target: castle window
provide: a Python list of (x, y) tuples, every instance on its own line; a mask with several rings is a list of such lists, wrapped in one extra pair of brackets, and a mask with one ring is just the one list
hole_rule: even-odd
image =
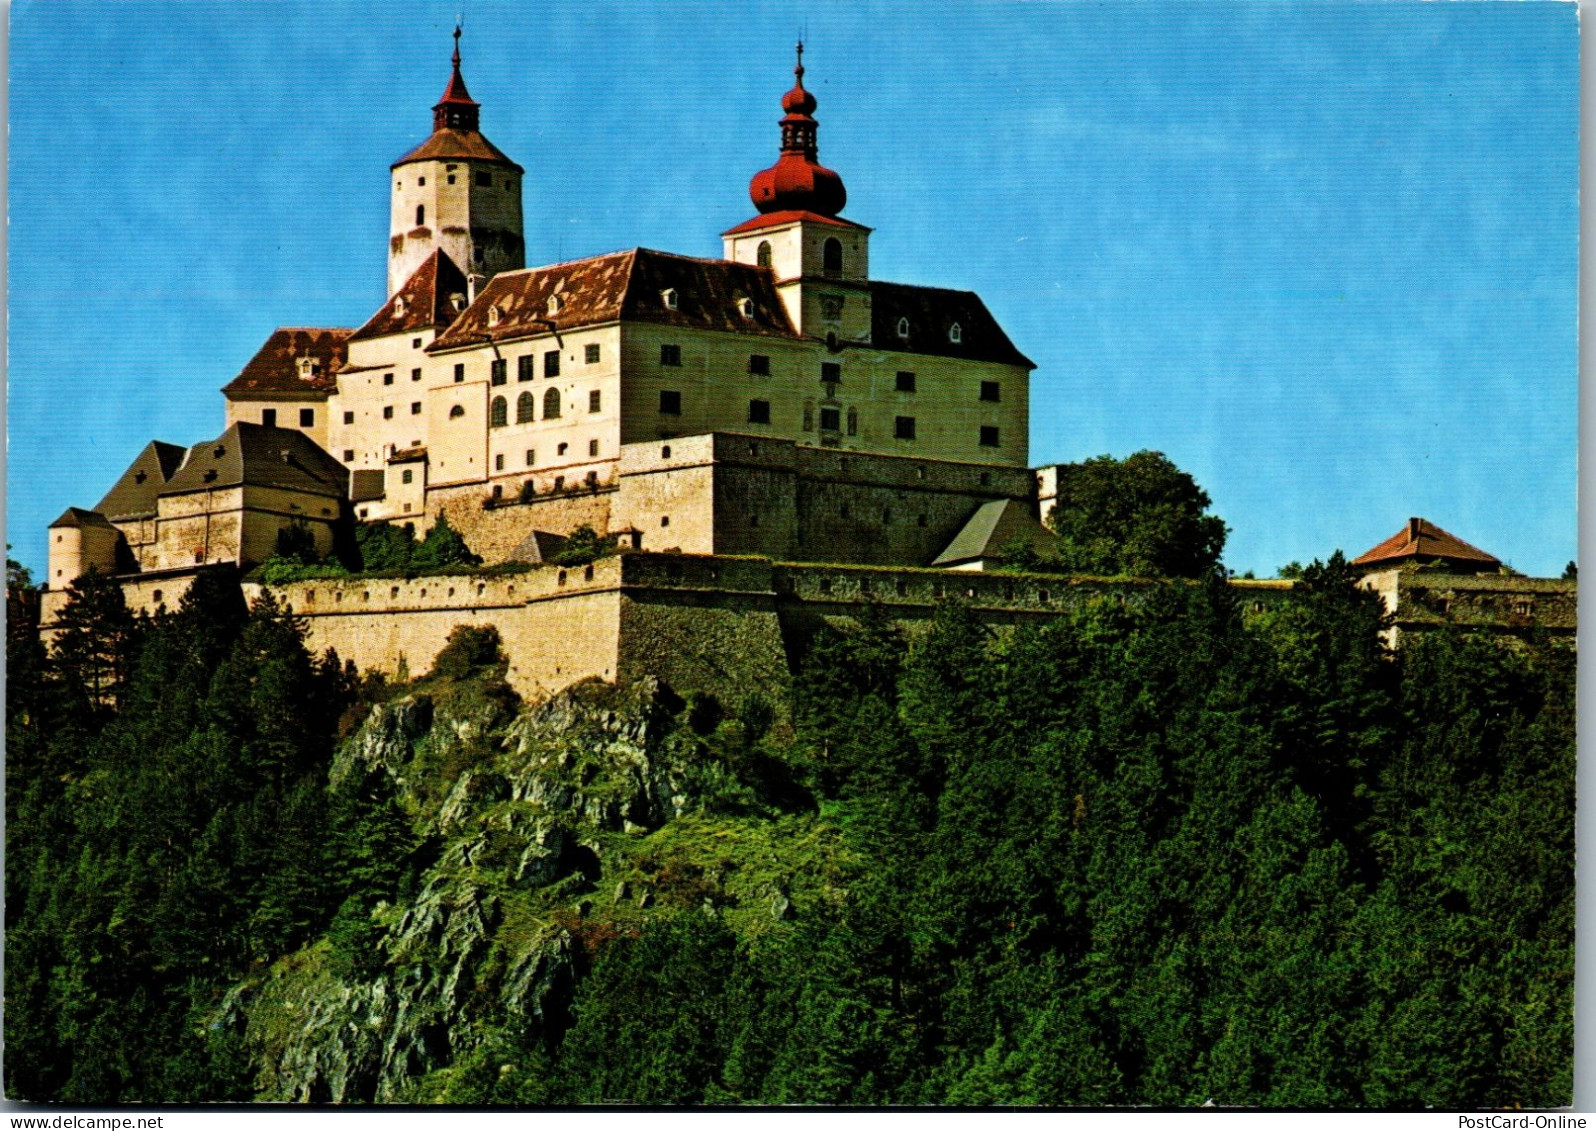
[(601, 358), (601, 346), (597, 343), (590, 343), (585, 346), (584, 359), (586, 364), (597, 364)]
[(858, 418), (857, 409), (850, 407), (847, 411), (847, 435), (856, 437), (858, 429)]
[(496, 304), (493, 304), (488, 307), (486, 314), (486, 324), (490, 327), (498, 326), (501, 316), (501, 312)]
[(824, 408), (820, 409), (820, 430), (825, 431), (839, 431), (841, 426), (841, 413), (838, 408)]
[(455, 363), (453, 373), (453, 379), (455, 383), (462, 383), (465, 379), (465, 367), (464, 363)]
[(507, 360), (503, 358), (494, 358), (490, 364), (490, 383), (494, 386), (500, 386), (507, 383)]
[(496, 454), (494, 458), (494, 467), (495, 471), (504, 471), (505, 458), (503, 454)]
[(679, 301), (678, 291), (673, 288), (667, 288), (661, 292), (661, 298), (664, 306), (670, 310), (674, 310), (678, 309)]
[(492, 182), (491, 173), (484, 171), (477, 171), (475, 181), (478, 186), (485, 187), (491, 187)]
[(751, 528), (757, 528), (759, 525), (759, 515), (756, 513), (748, 515), (748, 526)]
[(823, 320), (830, 322), (841, 321), (845, 300), (843, 295), (821, 294), (819, 298), (821, 316)]
[(679, 391), (662, 390), (659, 395), (659, 413), (667, 415), (681, 415), (681, 395)]
[(301, 427), (313, 427), (315, 415), (314, 409), (308, 408), (302, 408), (299, 413), (299, 423)]
[(882, 518), (881, 520), (883, 525), (891, 525), (891, 513), (890, 509), (883, 509), (882, 514)]
[(351, 449), (346, 449), (343, 453), (343, 461), (347, 463), (353, 462), (355, 457), (355, 452)]
[(536, 454), (534, 448), (525, 450), (525, 466), (529, 468), (535, 466)]
[(417, 349), (421, 348), (422, 344), (422, 338), (417, 337), (412, 339), (412, 348)]
[(928, 525), (928, 516), (922, 513), (917, 516), (917, 526), (924, 528)]
[(836, 275), (841, 273), (843, 269), (843, 248), (840, 240), (832, 236), (824, 242), (822, 250), (822, 271), (828, 275)]
[(982, 486), (990, 486), (991, 480), (990, 472), (982, 472), (979, 477), (979, 484)]
[(534, 419), (535, 405), (533, 394), (529, 391), (525, 391), (517, 397), (516, 420), (518, 424), (530, 422)]
[(914, 440), (916, 436), (916, 421), (914, 417), (902, 416), (896, 416), (894, 423), (894, 437), (901, 440)]
[(415, 215), (415, 226), (419, 227), (425, 224), (425, 205), (417, 205)]
[(823, 382), (834, 384), (841, 381), (841, 364), (834, 362), (821, 362), (821, 378)]
[(999, 428), (995, 426), (981, 426), (979, 434), (979, 445), (987, 447), (1000, 447), (1000, 437)]
[(495, 428), (505, 426), (507, 422), (507, 402), (504, 396), (495, 396), (490, 403), (490, 417), (489, 422), (490, 426)]
[(394, 379), (394, 374), (390, 372), (383, 375), (383, 384), (386, 386), (392, 386)]
[(261, 422), (263, 426), (272, 427), (276, 427), (277, 413), (275, 409), (263, 409), (261, 415)]
[(543, 399), (543, 416), (545, 420), (561, 418), (561, 401), (558, 389), (551, 388), (545, 391)]
[(463, 406), (457, 404), (451, 407), (449, 414), (449, 419), (455, 419), (465, 417), (465, 410)]
[(813, 431), (814, 426), (813, 411), (813, 406), (806, 403), (803, 408), (802, 425), (802, 430), (806, 432)]
[(529, 354), (518, 357), (517, 382), (531, 381), (534, 377), (534, 356)]
[(748, 410), (748, 422), (754, 424), (770, 424), (770, 404), (769, 400), (755, 399), (749, 401)]
[(770, 356), (754, 354), (749, 356), (748, 371), (751, 375), (766, 376), (770, 375)]
[(909, 371), (897, 371), (894, 390), (901, 392), (912, 393), (916, 391), (916, 373)]
[(751, 299), (746, 297), (740, 297), (736, 303), (739, 314), (743, 319), (747, 320), (752, 319), (754, 311), (753, 303)]
[(411, 381), (420, 381), (422, 376), (422, 370), (419, 368), (413, 368), (411, 372)]
[(401, 482), (408, 485), (413, 482), (413, 469), (404, 469), (401, 474)]
[[(588, 450), (589, 457), (596, 457), (599, 453), (599, 442), (596, 438), (589, 441)], [(589, 473), (589, 479), (595, 478), (595, 473)]]
[(962, 329), (959, 323), (955, 322), (950, 326), (948, 334), (949, 343), (958, 344), (962, 342)]
[(769, 241), (761, 241), (756, 250), (756, 262), (758, 266), (768, 268), (772, 266), (772, 249)]
[(661, 450), (661, 459), (667, 459), (671, 458), (671, 447), (668, 445), (664, 445)]
[(660, 525), (662, 528), (670, 526), (670, 519), (668, 515), (663, 515), (661, 518)]
[(601, 390), (590, 390), (588, 400), (588, 411), (591, 413), (601, 412), (602, 398)]
[(452, 185), (456, 184), (456, 177), (453, 173), (446, 176), (446, 182), (448, 185)]
[(985, 402), (1000, 402), (1001, 398), (1000, 391), (1000, 383), (996, 381), (981, 381), (979, 399)]
[(560, 376), (560, 353), (556, 351), (546, 351), (543, 356), (543, 374), (545, 379)]
[(418, 187), (424, 187), (426, 183), (426, 179), (424, 176), (420, 176), (417, 181)]
[(681, 366), (681, 350), (679, 345), (665, 344), (660, 346), (660, 358), (659, 365), (664, 366)]
[(389, 405), (383, 407), (382, 414), (384, 420), (392, 420), (394, 415), (393, 406)]
[(910, 337), (910, 325), (908, 319), (905, 317), (899, 319), (896, 329), (897, 336), (901, 339), (906, 340)]
[(412, 402), (410, 407), (411, 415), (420, 415), (422, 411), (422, 402)]
[[(496, 501), (502, 499), (503, 495), (503, 485), (497, 484), (492, 487), (491, 495), (492, 499)], [(483, 586), (479, 584), (478, 591), (479, 595), (483, 590)]]
[(404, 317), (406, 310), (406, 304), (402, 295), (396, 297), (394, 301), (394, 315), (401, 318)]
[(563, 301), (560, 295), (556, 294), (551, 294), (546, 301), (546, 314), (552, 316), (559, 313), (563, 305)]

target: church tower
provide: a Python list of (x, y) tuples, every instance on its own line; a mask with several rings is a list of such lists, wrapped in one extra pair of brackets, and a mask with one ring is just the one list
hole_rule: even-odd
[(495, 274), (525, 266), (521, 189), (522, 168), (502, 153), (479, 130), (479, 104), (471, 99), (462, 77), (457, 26), (450, 81), (434, 109), (433, 132), (426, 141), (394, 163), (387, 286), (389, 296), (397, 292), (434, 250), (442, 250), (468, 276), (474, 290)]
[(754, 175), (749, 192), (759, 215), (723, 233), (724, 258), (772, 268), (791, 320), (805, 336), (825, 340), (834, 350), (845, 344), (867, 344), (870, 338), (871, 318), (868, 278), (868, 240), (870, 229), (839, 216), (848, 198), (840, 175), (818, 163), (818, 122), (812, 117), (818, 101), (804, 86), (803, 45), (798, 43), (794, 86), (782, 99), (780, 155), (776, 164)]

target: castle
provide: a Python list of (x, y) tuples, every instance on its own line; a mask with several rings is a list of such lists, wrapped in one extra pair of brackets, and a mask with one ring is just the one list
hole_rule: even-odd
[[(971, 579), (952, 585), (920, 571), (982, 571), (1017, 539), (1049, 557), (1054, 469), (1028, 467), (1030, 363), (974, 293), (874, 280), (868, 267), (871, 229), (842, 215), (848, 197), (841, 176), (819, 163), (815, 96), (804, 87), (803, 46), (782, 106), (778, 159), (749, 183), (754, 214), (722, 232), (722, 259), (700, 259), (641, 248), (528, 269), (522, 219), (523, 168), (488, 140), (462, 74), (457, 28), (451, 73), (425, 140), (390, 166), (387, 299), (360, 328), (277, 328), (224, 389), (226, 430), (188, 448), (153, 440), (93, 509), (70, 508), (50, 527), (45, 630), (73, 580), (91, 568), (119, 575), (134, 607), (170, 607), (198, 570), (233, 564), (247, 571), (273, 555), (284, 530), (302, 527), (322, 555), (353, 522), (407, 524), (422, 532), (443, 516), (487, 563), (539, 563), (582, 526), (636, 553), (585, 567), (490, 579), (301, 581), (281, 588), (318, 647), (332, 646), (364, 667), (423, 669), (456, 623), (495, 622), (508, 640), (512, 681), (524, 692), (546, 691), (584, 675), (621, 680), (647, 656), (671, 653), (681, 681), (759, 683), (779, 667), (781, 608), (796, 600), (839, 616), (862, 600), (898, 600), (913, 618), (955, 589), (1002, 621), (1046, 614), (1080, 587), (1062, 579)], [(1255, 583), (1255, 602), (1277, 599), (1283, 583)], [(739, 673), (722, 670), (733, 656), (752, 657)]]

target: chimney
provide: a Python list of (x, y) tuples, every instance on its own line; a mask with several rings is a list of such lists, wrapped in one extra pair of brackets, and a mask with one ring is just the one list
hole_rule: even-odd
[(1422, 519), (1418, 517), (1410, 517), (1408, 525), (1408, 539), (1411, 541), (1417, 541), (1420, 536), (1421, 531)]

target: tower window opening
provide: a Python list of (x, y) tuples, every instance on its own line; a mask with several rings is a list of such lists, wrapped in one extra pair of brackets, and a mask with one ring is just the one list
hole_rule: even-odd
[(754, 354), (749, 356), (748, 371), (750, 375), (766, 376), (770, 375), (770, 357), (766, 355)]
[(916, 421), (914, 417), (902, 416), (896, 416), (894, 424), (894, 437), (901, 440), (914, 440), (916, 436)]
[(465, 367), (464, 363), (455, 363), (453, 373), (453, 379), (455, 383), (462, 383), (465, 379)]
[(425, 224), (425, 205), (417, 205), (415, 215), (415, 226), (420, 227)]
[(758, 246), (756, 252), (756, 262), (758, 266), (768, 268), (772, 266), (772, 249), (769, 241), (761, 241)]
[(820, 430), (834, 432), (840, 430), (841, 422), (841, 410), (836, 408), (821, 408), (820, 413)]
[(394, 381), (394, 374), (390, 372), (383, 375), (383, 384), (386, 386), (391, 386)]
[(985, 402), (1000, 402), (1001, 398), (1000, 391), (1000, 383), (996, 381), (981, 381), (979, 399)]
[(418, 187), (424, 187), (426, 183), (426, 179), (424, 176), (420, 176), (417, 181)]
[(388, 420), (393, 419), (393, 405), (383, 406), (383, 419)]
[(420, 415), (422, 411), (422, 402), (411, 402), (411, 415)]
[(418, 368), (413, 368), (411, 372), (411, 377), (412, 381), (420, 381), (422, 377), (422, 369)]
[(534, 419), (535, 406), (533, 394), (527, 391), (520, 394), (517, 399), (516, 420), (518, 424), (530, 422)]
[(681, 395), (680, 391), (662, 390), (659, 395), (659, 413), (666, 415), (681, 415)]
[(995, 426), (980, 426), (979, 445), (986, 447), (1000, 447), (1000, 435), (999, 428)]
[(492, 183), (492, 178), (490, 172), (480, 171), (476, 173), (475, 181), (478, 186), (485, 187), (491, 187)]
[(451, 407), (449, 414), (449, 419), (457, 419), (465, 416), (465, 410), (463, 406), (457, 404)]
[(543, 402), (543, 416), (544, 420), (553, 419), (559, 419), (561, 415), (561, 399), (558, 389), (551, 388), (545, 391)]
[(277, 411), (274, 409), (263, 409), (261, 415), (261, 422), (263, 426), (271, 427), (275, 427), (277, 419)]
[(456, 182), (456, 176), (453, 174), (448, 174), (446, 177), (446, 183), (449, 185), (454, 185)]
[(557, 447), (557, 458), (566, 455), (569, 446), (568, 443), (560, 443)]
[(828, 275), (836, 275), (841, 273), (843, 268), (843, 248), (840, 240), (834, 237), (830, 237), (824, 242), (822, 250), (822, 268), (824, 273)]
[(770, 410), (771, 406), (769, 400), (755, 399), (749, 401), (747, 419), (750, 424), (769, 424), (771, 417)]
[(821, 362), (821, 380), (826, 383), (831, 384), (839, 383), (842, 375), (840, 363), (832, 362)]
[(682, 364), (681, 355), (681, 346), (674, 344), (662, 344), (660, 348), (660, 356), (659, 365), (664, 366), (678, 367)]
[(898, 392), (912, 393), (916, 391), (916, 373), (909, 371), (897, 371), (894, 389)]

